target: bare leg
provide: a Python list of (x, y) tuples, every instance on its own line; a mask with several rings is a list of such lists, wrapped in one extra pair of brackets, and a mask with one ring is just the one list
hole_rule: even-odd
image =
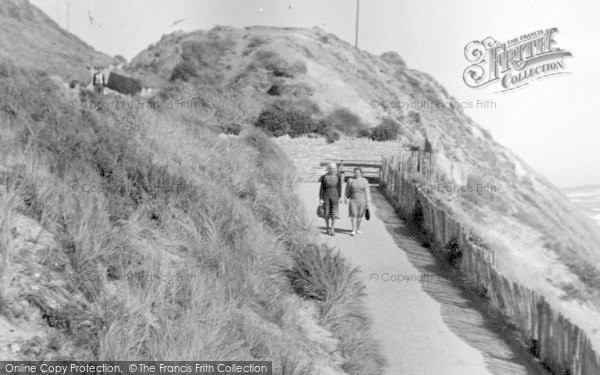
[(356, 231), (359, 231), (360, 230), (360, 226), (362, 219), (363, 218), (358, 217), (360, 218), (356, 218)]
[(351, 217), (352, 229), (352, 234), (355, 234), (357, 229), (357, 218)]
[(331, 221), (331, 234), (332, 236), (335, 235), (335, 219), (332, 218)]
[(327, 217), (325, 220), (326, 228), (327, 235), (328, 234), (330, 234), (330, 231), (329, 220)]

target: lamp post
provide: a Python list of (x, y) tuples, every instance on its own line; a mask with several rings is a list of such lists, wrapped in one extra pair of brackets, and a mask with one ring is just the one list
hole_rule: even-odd
[(358, 38), (359, 20), (359, 8), (360, 0), (357, 0), (356, 3), (356, 19), (355, 38), (355, 48), (358, 48)]
[(67, 6), (67, 31), (70, 31), (70, 5), (71, 7), (70, 1), (68, 1)]

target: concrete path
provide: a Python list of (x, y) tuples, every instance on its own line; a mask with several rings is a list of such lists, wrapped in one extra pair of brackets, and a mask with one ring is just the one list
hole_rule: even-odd
[(315, 215), (318, 187), (316, 183), (299, 185), (299, 193), (304, 203), (307, 215), (320, 233), (319, 239), (339, 249), (352, 264), (360, 268), (367, 294), (365, 302), (373, 320), (374, 336), (381, 342), (383, 351), (389, 363), (387, 374), (417, 375), (422, 374), (467, 375), (504, 374), (544, 374), (535, 363), (509, 346), (505, 340), (493, 331), (500, 330), (485, 318), (456, 285), (451, 268), (441, 264), (407, 232), (401, 220), (397, 218), (392, 208), (379, 193), (373, 191), (372, 217), (370, 221), (364, 221), (362, 228), (363, 233), (354, 237), (350, 236), (350, 223), (347, 205), (342, 204), (340, 208), (342, 219), (337, 221), (337, 233), (335, 237), (324, 235), (324, 221)]

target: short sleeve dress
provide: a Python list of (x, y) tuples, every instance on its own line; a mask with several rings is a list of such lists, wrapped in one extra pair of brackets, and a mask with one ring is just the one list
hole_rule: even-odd
[(350, 179), (346, 185), (346, 197), (350, 199), (349, 204), (349, 216), (353, 218), (362, 218), (365, 214), (366, 207), (367, 203), (367, 195), (366, 191), (369, 187), (368, 182), (364, 177), (358, 177), (360, 178)]
[(320, 186), (319, 197), (324, 201), (325, 207), (325, 218), (330, 218), (339, 219), (339, 200), (341, 196), (342, 184), (342, 180), (339, 174), (334, 173), (332, 174), (325, 174), (320, 179)]

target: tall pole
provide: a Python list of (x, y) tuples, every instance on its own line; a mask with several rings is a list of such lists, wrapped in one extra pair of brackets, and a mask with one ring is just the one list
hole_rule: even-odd
[(56, 19), (58, 24), (62, 23), (61, 22), (60, 18), (61, 19), (60, 15), (59, 6), (58, 0), (55, 0), (56, 10), (57, 17)]
[(358, 48), (358, 38), (359, 20), (359, 8), (360, 0), (357, 0), (356, 5), (356, 20), (355, 39), (355, 48)]

